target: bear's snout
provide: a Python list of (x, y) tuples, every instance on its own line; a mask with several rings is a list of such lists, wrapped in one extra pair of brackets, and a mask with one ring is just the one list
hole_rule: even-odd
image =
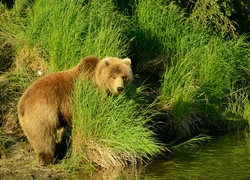
[(123, 87), (119, 87), (118, 86), (117, 91), (119, 94), (123, 92), (124, 90), (124, 88)]

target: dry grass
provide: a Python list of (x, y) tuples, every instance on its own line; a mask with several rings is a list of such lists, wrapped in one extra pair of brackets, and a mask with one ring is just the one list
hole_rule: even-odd
[(23, 73), (23, 72), (31, 74), (36, 74), (40, 76), (43, 75), (47, 74), (49, 71), (45, 63), (47, 58), (46, 55), (41, 48), (35, 47), (31, 48), (27, 46), (25, 46), (19, 51), (18, 51), (15, 57), (15, 67), (14, 65), (15, 70), (13, 71), (18, 72)]
[(105, 169), (120, 168), (122, 169), (129, 166), (129, 165), (133, 165), (134, 166), (141, 161), (142, 163), (142, 158), (139, 162), (138, 160), (135, 155), (134, 156), (131, 152), (125, 151), (124, 151), (118, 154), (112, 148), (103, 146), (102, 143), (97, 143), (96, 141), (92, 141), (88, 140), (90, 141), (84, 143), (85, 148), (83, 151), (83, 146), (80, 144), (75, 145), (73, 144), (72, 156), (74, 156), (74, 152), (78, 156), (80, 151), (81, 152), (85, 153), (83, 157), (81, 158), (91, 162), (87, 162), (93, 164)]
[(3, 128), (4, 129), (6, 133), (13, 134), (19, 134), (18, 131), (19, 133), (18, 127), (17, 110), (16, 106), (20, 96), (24, 88), (23, 85), (25, 84), (21, 83), (23, 78), (22, 78), (16, 74), (8, 72), (0, 76), (0, 87), (1, 91), (0, 102), (0, 120), (1, 128)]
[(22, 136), (18, 137), (19, 136), (8, 135), (5, 133), (0, 129), (0, 179), (17, 179), (17, 178), (21, 180), (24, 179), (38, 179), (43, 177), (45, 179), (59, 179), (59, 177), (63, 177), (62, 172), (61, 174), (52, 169), (52, 166), (43, 167), (38, 164), (35, 152), (29, 143)]

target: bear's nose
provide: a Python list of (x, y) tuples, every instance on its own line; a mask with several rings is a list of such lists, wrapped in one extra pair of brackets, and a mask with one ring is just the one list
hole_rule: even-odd
[(118, 93), (124, 92), (123, 91), (124, 88), (122, 87), (118, 87), (117, 89)]

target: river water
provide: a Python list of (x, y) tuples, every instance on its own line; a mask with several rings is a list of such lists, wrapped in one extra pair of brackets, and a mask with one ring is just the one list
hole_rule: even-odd
[(237, 132), (235, 133), (229, 133), (222, 135), (212, 136), (212, 140), (194, 149), (183, 149), (173, 153), (173, 157), (168, 157), (152, 161), (150, 164), (145, 167), (140, 167), (136, 169), (128, 169), (120, 171), (119, 170), (103, 171), (89, 175), (83, 179), (116, 179), (120, 180), (131, 179), (159, 180), (176, 179), (202, 179), (200, 180), (209, 179), (227, 180), (234, 179), (245, 180), (250, 179), (250, 133), (244, 132)]
[(223, 135), (217, 137), (213, 137), (212, 141), (198, 148), (192, 150), (180, 151), (177, 153), (173, 159), (168, 161), (158, 160), (146, 167), (144, 177), (147, 179), (227, 179), (250, 179), (250, 133), (241, 132), (239, 133), (234, 133)]

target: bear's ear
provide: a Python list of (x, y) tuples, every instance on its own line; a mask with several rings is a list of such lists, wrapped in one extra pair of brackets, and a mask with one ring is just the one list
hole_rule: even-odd
[(103, 59), (105, 65), (108, 66), (109, 66), (111, 62), (109, 58), (104, 58), (106, 59)]
[(126, 58), (122, 60), (126, 65), (130, 66), (131, 64), (131, 59), (130, 58)]

